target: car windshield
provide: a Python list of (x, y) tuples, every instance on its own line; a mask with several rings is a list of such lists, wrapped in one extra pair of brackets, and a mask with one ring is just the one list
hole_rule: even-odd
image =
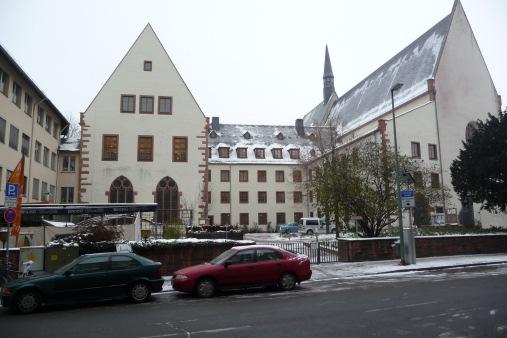
[(210, 261), (209, 263), (214, 265), (221, 264), (226, 261), (229, 257), (236, 253), (236, 250), (232, 249), (229, 249)]
[(62, 274), (75, 264), (78, 259), (79, 261), (79, 257), (69, 263), (58, 269), (54, 271), (54, 274)]

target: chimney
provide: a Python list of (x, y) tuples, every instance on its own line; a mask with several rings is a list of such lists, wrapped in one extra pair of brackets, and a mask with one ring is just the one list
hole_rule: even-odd
[(212, 117), (212, 122), (211, 124), (212, 130), (219, 131), (220, 127), (219, 122), (219, 117)]
[(295, 126), (297, 134), (300, 137), (304, 137), (306, 136), (304, 130), (303, 119), (296, 119), (295, 122)]

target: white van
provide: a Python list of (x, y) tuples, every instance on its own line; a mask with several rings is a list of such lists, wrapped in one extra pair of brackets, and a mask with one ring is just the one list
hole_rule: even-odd
[[(299, 231), (308, 235), (312, 235), (315, 233), (325, 233), (326, 231), (326, 224), (324, 220), (314, 217), (310, 217), (308, 218), (301, 218), (299, 221), (300, 229)], [(330, 224), (329, 229), (331, 233), (336, 233), (336, 227), (334, 224)]]

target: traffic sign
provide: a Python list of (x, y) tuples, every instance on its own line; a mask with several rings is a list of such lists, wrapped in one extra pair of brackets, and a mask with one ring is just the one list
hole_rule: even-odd
[(5, 195), (6, 197), (17, 198), (18, 196), (18, 184), (12, 183), (7, 183), (5, 191)]
[(18, 198), (9, 197), (5, 197), (4, 206), (4, 207), (9, 208), (16, 208), (17, 206)]
[(415, 191), (411, 190), (407, 191), (401, 191), (400, 194), (402, 205), (403, 208), (414, 208), (415, 206)]
[(4, 218), (7, 223), (13, 223), (16, 218), (17, 214), (15, 209), (9, 208), (4, 211)]

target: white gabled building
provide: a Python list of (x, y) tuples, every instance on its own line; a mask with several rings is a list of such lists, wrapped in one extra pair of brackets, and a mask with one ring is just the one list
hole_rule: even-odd
[[(464, 140), (477, 119), (485, 120), (488, 113), (497, 113), (501, 108), (501, 99), (496, 90), (478, 45), (460, 2), (456, 0), (451, 13), (408, 46), (343, 95), (337, 96), (334, 90), (333, 75), (327, 51), (324, 78), (324, 101), (304, 116), (304, 126), (340, 125), (343, 133), (341, 143), (348, 146), (360, 139), (368, 137), (394, 146), (394, 139), (391, 102), (391, 88), (398, 83), (403, 85), (394, 95), (398, 146), (401, 153), (419, 160), (427, 165), (435, 168), (431, 180), (436, 189), (444, 185), (451, 188), (450, 165), (457, 156)], [(473, 219), (485, 226), (507, 226), (506, 214), (493, 214), (480, 210), (480, 204), (467, 207), (453, 191), (451, 200), (435, 206), (435, 214), (445, 215), (447, 223)]]
[(207, 192), (206, 181), (207, 120), (193, 96), (150, 25), (148, 24), (100, 90), (81, 117), (81, 165), (78, 202), (155, 202), (159, 204), (156, 220), (163, 223), (176, 222), (182, 218), (191, 219), (196, 223), (206, 215), (204, 198)]

